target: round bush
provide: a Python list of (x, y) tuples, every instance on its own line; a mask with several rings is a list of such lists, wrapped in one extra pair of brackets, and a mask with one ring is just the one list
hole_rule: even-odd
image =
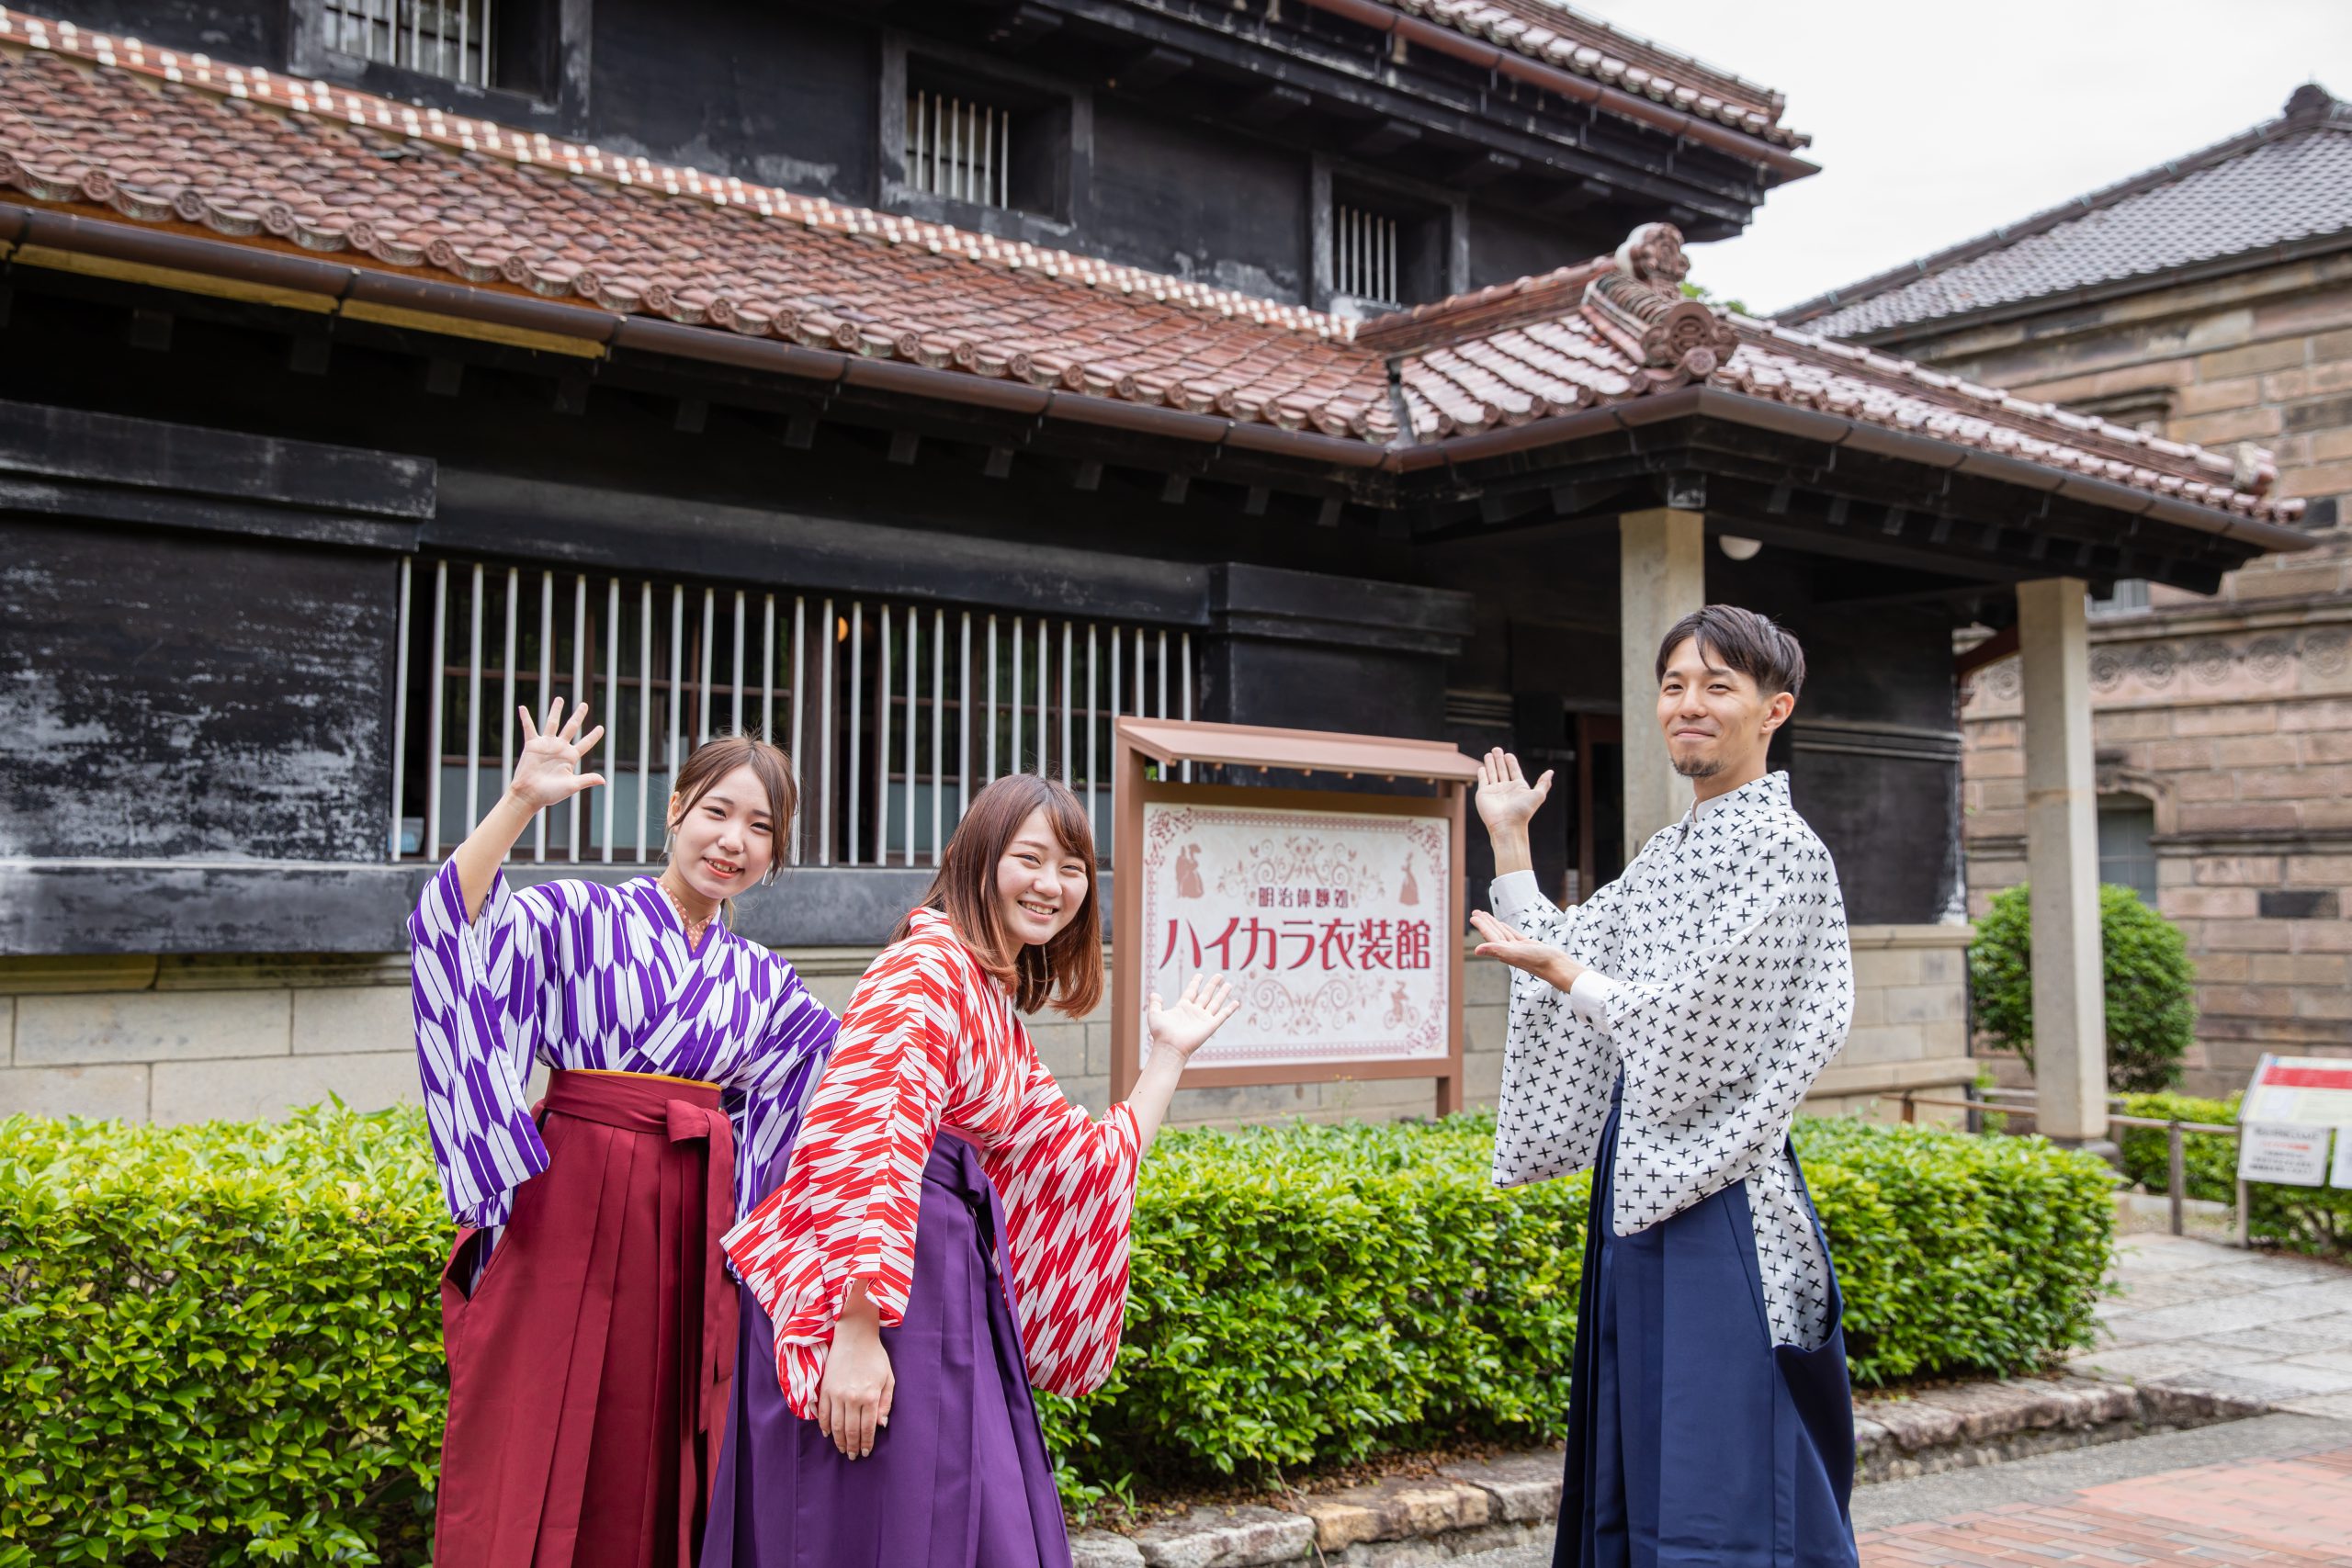
[[(2195, 1023), (2194, 972), (2180, 929), (2144, 904), (2132, 888), (2107, 884), (2099, 891), (2109, 1088), (2120, 1093), (2156, 1092), (2174, 1087), (2180, 1078), (2180, 1060), (2193, 1041)], [(2022, 883), (1996, 893), (1967, 953), (1977, 1027), (2013, 1050), (2031, 1067), (2034, 1058), (2030, 891)]]

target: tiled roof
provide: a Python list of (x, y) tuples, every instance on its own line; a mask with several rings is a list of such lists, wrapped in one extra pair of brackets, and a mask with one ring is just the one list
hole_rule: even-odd
[(1779, 317), (1839, 337), (1874, 334), (2136, 278), (2156, 278), (2181, 268), (2335, 236), (2352, 237), (2352, 107), (2307, 84), (2293, 94), (2281, 116), (2236, 137), (1911, 264), (1790, 308)]
[(1552, 0), (1393, 0), (1393, 8), (1483, 39), (1588, 78), (1739, 130), (1780, 147), (1803, 148), (1811, 138), (1779, 124), (1785, 100), (1780, 94), (1584, 16)]
[(42, 205), (281, 253), (315, 253), (389, 271), (437, 273), (488, 294), (519, 294), (792, 344), (1403, 449), (1698, 384), (1996, 452), (2252, 517), (2290, 518), (2301, 503), (2267, 499), (2266, 461), (2204, 452), (1962, 383), (1905, 363), (1729, 315), (1678, 293), (1687, 265), (1670, 225), (1645, 225), (1613, 256), (1359, 324), (1128, 268), (635, 159), (264, 72), (177, 55), (0, 9), (0, 201)]

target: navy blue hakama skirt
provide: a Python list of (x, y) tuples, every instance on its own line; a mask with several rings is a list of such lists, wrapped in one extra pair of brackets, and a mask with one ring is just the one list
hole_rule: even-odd
[(1736, 1182), (1668, 1220), (1629, 1237), (1614, 1235), (1610, 1223), (1619, 1115), (1613, 1104), (1595, 1162), (1572, 1377), (1570, 1432), (1554, 1568), (1854, 1568), (1859, 1561), (1849, 1512), (1855, 1451), (1839, 1296), (1832, 1269), (1830, 1336), (1812, 1351), (1771, 1342), (1745, 1183)]

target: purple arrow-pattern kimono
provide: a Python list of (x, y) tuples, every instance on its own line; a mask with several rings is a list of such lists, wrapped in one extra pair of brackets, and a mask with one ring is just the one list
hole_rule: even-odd
[(549, 1158), (526, 1100), (535, 1060), (559, 1067), (665, 1076), (718, 1084), (736, 1136), (736, 1201), (739, 1218), (775, 1183), (839, 1021), (806, 992), (790, 964), (715, 922), (693, 953), (673, 908), (650, 876), (616, 886), (563, 879), (514, 889), (500, 875), (469, 925), (454, 863), (441, 865), (411, 919), (416, 1031), (424, 1099), (449, 1211), (460, 1223), (491, 1228), (506, 1224), (516, 1187), (547, 1168)]

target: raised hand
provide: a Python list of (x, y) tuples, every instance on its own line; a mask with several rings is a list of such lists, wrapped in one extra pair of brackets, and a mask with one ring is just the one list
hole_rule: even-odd
[(1188, 1057), (1238, 1010), (1240, 1002), (1222, 977), (1211, 978), (1195, 973), (1174, 1008), (1167, 1007), (1157, 991), (1148, 996), (1148, 1026), (1155, 1050), (1167, 1050), (1182, 1059)]
[(565, 717), (565, 701), (558, 696), (549, 706), (543, 733), (526, 708), (517, 709), (525, 742), (507, 790), (508, 796), (534, 812), (560, 803), (585, 790), (603, 785), (606, 781), (601, 773), (580, 773), (579, 764), (606, 733), (600, 724), (582, 737), (579, 730), (589, 711), (583, 703)]
[(1491, 750), (1480, 761), (1480, 779), (1476, 794), (1476, 810), (1490, 833), (1523, 830), (1549, 795), (1555, 774), (1547, 769), (1532, 786), (1526, 780), (1517, 757), (1499, 748)]
[(1486, 911), (1473, 910), (1469, 919), (1484, 940), (1475, 951), (1476, 955), (1491, 958), (1532, 975), (1564, 992), (1569, 989), (1583, 968), (1558, 947), (1530, 940)]

